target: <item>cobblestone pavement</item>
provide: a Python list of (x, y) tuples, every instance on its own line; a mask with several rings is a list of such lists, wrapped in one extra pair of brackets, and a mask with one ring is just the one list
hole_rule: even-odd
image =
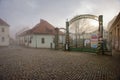
[(105, 56), (100, 55), (84, 53), (76, 52), (70, 52), (58, 51), (47, 49), (34, 49), (30, 48), (14, 47), (10, 47), (6, 48), (0, 48), (0, 80), (120, 80), (120, 55), (116, 56), (109, 56), (103, 55)]

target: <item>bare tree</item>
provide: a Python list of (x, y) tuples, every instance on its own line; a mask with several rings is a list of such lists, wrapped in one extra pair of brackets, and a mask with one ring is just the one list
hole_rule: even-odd
[(97, 27), (91, 25), (90, 23), (90, 19), (81, 19), (76, 21), (70, 25), (70, 32), (74, 33), (76, 38), (75, 40), (76, 42), (76, 46), (77, 48), (80, 43), (80, 39), (81, 35), (86, 34), (84, 33), (89, 33), (93, 31), (97, 30)]

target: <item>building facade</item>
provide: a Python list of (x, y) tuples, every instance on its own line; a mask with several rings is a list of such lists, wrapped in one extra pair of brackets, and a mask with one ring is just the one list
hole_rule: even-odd
[[(39, 23), (33, 27), (33, 28), (23, 32), (24, 33), (22, 33), (18, 35), (17, 36), (17, 41), (19, 45), (23, 45), (28, 47), (37, 48), (54, 48), (55, 46), (55, 41), (54, 43), (55, 39), (54, 41), (55, 37), (55, 27), (46, 21), (42, 19), (40, 21), (40, 23)], [(60, 37), (59, 40), (60, 38), (59, 42), (61, 43), (63, 38), (61, 38), (63, 33), (62, 32), (58, 32), (60, 33)]]
[(120, 13), (111, 21), (113, 21), (111, 25), (111, 27), (110, 25), (108, 29), (109, 33), (109, 39), (108, 39), (110, 44), (111, 45), (109, 45), (111, 49), (116, 51), (120, 51)]
[(8, 46), (9, 44), (9, 26), (4, 20), (0, 19), (0, 46)]

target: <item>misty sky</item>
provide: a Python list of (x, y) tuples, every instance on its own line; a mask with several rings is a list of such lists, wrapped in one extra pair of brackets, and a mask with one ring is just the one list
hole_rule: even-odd
[(67, 18), (70, 19), (76, 15), (83, 14), (88, 14), (99, 15), (103, 15), (104, 17), (104, 26), (106, 26), (108, 22), (109, 21), (116, 15), (119, 13), (120, 9), (120, 0), (0, 0), (0, 18), (1, 18), (7, 22), (10, 26), (10, 32), (12, 36), (18, 31), (23, 28), (26, 27), (32, 27), (41, 21), (40, 20), (40, 19), (44, 19), (46, 20), (56, 27), (65, 27), (65, 22)]

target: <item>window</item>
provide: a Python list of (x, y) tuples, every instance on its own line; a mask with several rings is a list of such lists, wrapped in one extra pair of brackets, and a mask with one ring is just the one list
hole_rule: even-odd
[(43, 43), (45, 43), (45, 39), (43, 37), (41, 40), (41, 43), (45, 44)]
[(4, 36), (3, 38), (2, 36), (2, 42), (6, 41), (5, 40)]
[(3, 33), (5, 31), (3, 27), (2, 30)]
[(30, 41), (29, 39), (29, 43), (32, 43), (31, 39)]

